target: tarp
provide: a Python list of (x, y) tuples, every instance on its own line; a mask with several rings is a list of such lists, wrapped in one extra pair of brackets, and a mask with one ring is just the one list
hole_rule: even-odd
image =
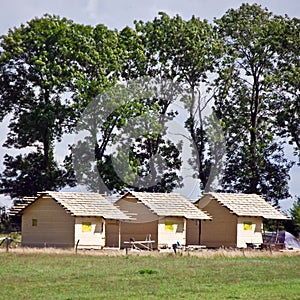
[[(269, 232), (265, 233), (264, 237), (264, 241), (265, 243), (278, 244), (284, 244), (285, 248), (290, 249), (300, 249), (300, 243), (295, 236), (290, 233), (286, 231), (279, 231), (277, 235), (276, 232)], [(276, 241), (276, 236), (277, 236), (277, 240)]]

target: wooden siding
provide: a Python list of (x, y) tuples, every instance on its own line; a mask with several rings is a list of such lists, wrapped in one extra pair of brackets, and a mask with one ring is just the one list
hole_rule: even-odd
[[(69, 214), (58, 204), (51, 198), (45, 196), (30, 205), (24, 212), (22, 216), (22, 246), (33, 247), (61, 247), (65, 248), (74, 247), (74, 226), (75, 218)], [(33, 226), (33, 219), (36, 220), (36, 226)]]
[(131, 237), (136, 240), (144, 240), (150, 236), (152, 241), (154, 240), (153, 248), (158, 248), (158, 216), (152, 212), (149, 208), (135, 198), (131, 197), (125, 197), (116, 202), (116, 206), (122, 211), (134, 219), (133, 221), (127, 222), (122, 222), (121, 229), (121, 247), (126, 247), (125, 241), (129, 242)]
[(193, 226), (192, 224), (196, 224), (196, 220), (187, 221), (187, 219), (182, 216), (159, 216), (152, 212), (152, 210), (136, 198), (129, 194), (117, 201), (116, 206), (122, 211), (134, 219), (133, 221), (127, 222), (122, 222), (121, 231), (122, 247), (124, 247), (124, 241), (129, 241), (131, 237), (136, 240), (145, 240), (147, 236), (151, 235), (151, 240), (155, 240), (154, 248), (158, 248), (164, 246), (171, 246), (173, 244), (178, 242), (183, 245), (187, 245), (187, 222), (189, 222), (190, 234), (189, 240), (194, 244), (198, 244), (199, 228), (197, 225)]
[[(115, 248), (119, 248), (119, 230), (122, 228), (122, 223), (116, 220), (106, 220), (106, 237), (105, 246), (108, 247)], [(119, 228), (120, 225), (120, 229)]]
[[(79, 239), (78, 248), (87, 248), (100, 249), (105, 246), (105, 221), (100, 217), (76, 217), (75, 222), (75, 244)], [(85, 232), (85, 227), (90, 229)]]
[(262, 233), (263, 227), (262, 218), (260, 217), (240, 217), (238, 218), (237, 231), (237, 247), (241, 248), (245, 248), (247, 247), (247, 243), (252, 244), (260, 244), (263, 242), (262, 237)]
[(202, 225), (203, 221), (197, 220), (187, 220), (187, 232), (186, 241), (187, 245), (200, 245), (201, 223)]
[(231, 214), (229, 210), (223, 206), (219, 204), (216, 200), (212, 199), (211, 200), (209, 195), (199, 201), (197, 205), (203, 210), (208, 212), (213, 219), (210, 221), (203, 221), (201, 231), (201, 244), (210, 247), (236, 247), (237, 243), (237, 216)]
[(135, 198), (131, 196), (126, 196), (128, 197), (123, 198), (118, 201), (117, 201), (115, 205), (122, 211), (129, 216), (133, 218), (132, 222), (137, 223), (146, 223), (150, 222), (157, 221), (158, 217), (155, 213), (154, 213), (146, 206), (141, 202)]
[(136, 241), (145, 241), (149, 236), (153, 241), (154, 239), (155, 243), (151, 245), (156, 249), (157, 247), (158, 234), (157, 233), (157, 221), (151, 221), (153, 222), (141, 223), (136, 223), (122, 222), (121, 229), (121, 247), (127, 247), (129, 246), (124, 243), (126, 241), (130, 241), (130, 239), (134, 239)]
[(132, 238), (137, 241), (137, 240), (141, 241), (146, 240), (146, 238), (150, 236), (155, 242), (152, 247), (157, 248), (157, 238), (158, 240), (157, 231), (157, 222), (158, 216), (154, 213), (142, 203), (135, 198), (127, 196), (128, 197), (120, 199), (116, 204), (117, 207), (126, 214), (133, 218), (135, 220), (128, 222), (122, 222), (121, 229), (121, 247), (128, 246), (123, 242), (128, 242)]

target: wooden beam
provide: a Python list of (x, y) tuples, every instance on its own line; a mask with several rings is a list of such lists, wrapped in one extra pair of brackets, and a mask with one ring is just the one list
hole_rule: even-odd
[(184, 229), (183, 227), (184, 233), (184, 242), (185, 240), (184, 244), (186, 247), (187, 243), (186, 244), (187, 240), (187, 229), (186, 231), (187, 223), (186, 225), (187, 221), (187, 220), (184, 216), (183, 220), (184, 218), (184, 225), (183, 223)]
[(117, 221), (119, 222), (119, 242), (118, 240), (119, 244), (119, 249), (121, 249), (121, 221)]

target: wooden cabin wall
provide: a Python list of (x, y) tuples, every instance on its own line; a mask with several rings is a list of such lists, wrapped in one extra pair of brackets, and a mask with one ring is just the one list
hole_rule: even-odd
[[(219, 204), (216, 200), (212, 199), (212, 200), (207, 202), (206, 206), (200, 206), (201, 209), (208, 212), (212, 219), (211, 221), (206, 221), (202, 222), (201, 235), (201, 244), (206, 246), (215, 248), (216, 247), (236, 247), (237, 243), (237, 216), (231, 214), (229, 210), (223, 206)], [(201, 205), (202, 200), (198, 203)]]
[(204, 222), (208, 222), (210, 221), (192, 220), (187, 220), (187, 227), (186, 231), (187, 231), (186, 241), (187, 245), (200, 245), (201, 243), (201, 224)]
[(148, 237), (155, 241), (152, 247), (157, 248), (158, 233), (157, 224), (158, 216), (151, 211), (142, 203), (133, 197), (125, 197), (116, 202), (116, 206), (122, 211), (133, 218), (133, 221), (126, 222), (122, 222), (121, 227), (121, 240), (122, 242), (121, 247), (128, 247), (128, 245), (123, 242), (129, 242), (131, 238), (135, 240), (144, 241)]
[(44, 196), (29, 206), (24, 212), (22, 216), (22, 246), (29, 247), (60, 247), (65, 248), (74, 247), (74, 226), (75, 218), (66, 212), (58, 203), (48, 196)]
[(122, 224), (117, 220), (106, 220), (106, 233), (105, 246), (108, 247), (115, 248), (119, 248), (119, 226), (122, 227)]
[(177, 242), (182, 245), (186, 245), (186, 222), (185, 218), (181, 217), (164, 217), (159, 219), (158, 224), (158, 246), (167, 245), (170, 247)]
[(105, 230), (106, 226), (105, 225), (105, 221), (100, 217), (76, 217), (75, 222), (75, 244), (79, 239), (78, 248), (87, 248), (100, 249), (105, 246), (105, 238), (106, 234)]
[(263, 241), (262, 237), (263, 225), (263, 221), (261, 217), (240, 217), (238, 218), (237, 231), (237, 247), (240, 248), (246, 248), (248, 243), (249, 244), (261, 244)]

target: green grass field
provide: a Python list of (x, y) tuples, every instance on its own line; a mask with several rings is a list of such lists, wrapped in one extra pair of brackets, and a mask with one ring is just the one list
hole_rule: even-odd
[(291, 256), (280, 255), (252, 256), (231, 256), (216, 255), (206, 256), (162, 254), (150, 255), (121, 255), (117, 256), (93, 255), (86, 255), (67, 253), (46, 253), (38, 252), (18, 253), (12, 251), (8, 253), (0, 252), (0, 299), (124, 299), (273, 299), (300, 299), (300, 254)]

